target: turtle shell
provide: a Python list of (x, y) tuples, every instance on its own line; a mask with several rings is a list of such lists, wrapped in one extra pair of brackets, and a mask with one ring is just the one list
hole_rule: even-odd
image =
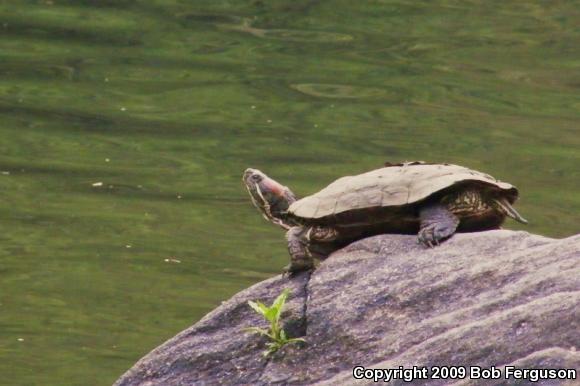
[(418, 203), (439, 192), (461, 186), (470, 185), (480, 188), (485, 187), (504, 192), (509, 201), (513, 203), (517, 197), (517, 189), (509, 183), (499, 181), (489, 175), (457, 165), (447, 164), (425, 164), (418, 161), (409, 163), (392, 165), (358, 175), (342, 177), (315, 194), (308, 196), (293, 203), (287, 211), (294, 216), (305, 219), (318, 219), (343, 213), (380, 207), (384, 208), (397, 207)]

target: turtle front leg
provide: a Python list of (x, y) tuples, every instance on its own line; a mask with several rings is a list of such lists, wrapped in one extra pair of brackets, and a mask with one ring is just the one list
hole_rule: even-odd
[[(288, 273), (292, 274), (296, 272), (313, 269), (315, 261), (314, 257), (322, 257), (331, 251), (326, 248), (320, 248), (324, 245), (318, 243), (329, 243), (335, 240), (338, 236), (338, 232), (332, 228), (315, 226), (309, 227), (304, 227), (297, 226), (290, 228), (286, 235), (288, 243), (288, 249), (291, 259), (290, 264), (284, 268), (284, 273)], [(318, 248), (313, 248), (312, 242)], [(326, 244), (330, 247), (332, 244)]]
[(433, 247), (442, 241), (452, 236), (455, 232), (459, 223), (459, 219), (443, 204), (438, 203), (424, 207), (420, 211), (420, 230), (418, 233), (418, 241), (428, 247)]
[(311, 254), (308, 249), (309, 241), (306, 235), (309, 229), (309, 228), (296, 226), (289, 229), (286, 235), (288, 243), (288, 249), (291, 259), (290, 264), (283, 268), (284, 273), (293, 273), (313, 268), (314, 262)]

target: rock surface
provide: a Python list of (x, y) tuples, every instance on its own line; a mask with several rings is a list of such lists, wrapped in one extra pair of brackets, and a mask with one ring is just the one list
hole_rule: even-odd
[[(239, 293), (192, 326), (149, 353), (117, 381), (116, 385), (151, 385), (316, 384), (323, 385), (372, 384), (369, 380), (355, 381), (352, 376), (353, 367), (359, 365), (369, 368), (390, 369), (417, 366), (463, 366), (537, 368), (570, 368), (580, 373), (580, 235), (556, 240), (521, 232), (499, 230), (468, 234), (458, 234), (437, 248), (425, 249), (417, 244), (415, 236), (395, 235), (380, 235), (356, 242), (330, 256), (314, 273), (303, 273), (290, 280), (278, 276), (255, 285)], [(306, 345), (288, 345), (270, 358), (262, 358), (265, 339), (241, 331), (246, 327), (265, 324), (247, 305), (248, 300), (260, 300), (270, 303), (284, 288), (291, 288), (292, 294), (283, 317), (292, 336), (305, 336)], [(476, 384), (466, 378), (455, 380), (423, 379), (412, 384)], [(579, 384), (574, 381), (550, 380), (535, 384)], [(514, 380), (490, 380), (487, 384), (517, 384)], [(404, 384), (399, 378), (387, 384)], [(520, 384), (531, 384), (531, 380), (522, 380)]]

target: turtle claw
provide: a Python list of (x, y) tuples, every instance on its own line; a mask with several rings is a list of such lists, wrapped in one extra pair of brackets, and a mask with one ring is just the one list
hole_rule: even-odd
[(281, 274), (283, 279), (287, 277), (290, 278), (292, 277), (293, 273), (294, 272), (290, 270), (291, 266), (291, 264), (287, 264), (289, 265), (284, 266)]
[(440, 245), (440, 243), (453, 234), (455, 229), (451, 229), (443, 224), (431, 224), (421, 229), (418, 234), (418, 242), (429, 248), (433, 248)]
[(311, 270), (315, 268), (311, 261), (293, 261), (284, 267), (282, 271), (282, 279), (287, 277), (290, 279), (294, 277), (301, 272)]

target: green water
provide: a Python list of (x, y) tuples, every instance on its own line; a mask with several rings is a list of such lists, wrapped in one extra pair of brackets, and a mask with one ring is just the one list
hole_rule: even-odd
[[(298, 195), (310, 194), (341, 175), (363, 172), (381, 166), (384, 161), (421, 160), (457, 163), (481, 170), (519, 186), (522, 197), (517, 207), (530, 222), (526, 230), (558, 238), (579, 232), (580, 96), (580, 7), (577, 1), (384, 1), (142, 0), (0, 1), (0, 385), (108, 385), (145, 353), (191, 324), (240, 289), (278, 273), (287, 260), (283, 232), (264, 221), (252, 207), (240, 180), (245, 167), (259, 168), (293, 188)], [(508, 228), (524, 229), (510, 221)]]

